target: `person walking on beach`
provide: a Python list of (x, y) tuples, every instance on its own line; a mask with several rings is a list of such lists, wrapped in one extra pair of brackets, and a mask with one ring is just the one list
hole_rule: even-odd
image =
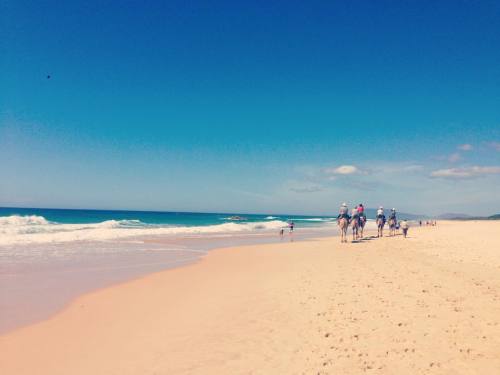
[(405, 239), (407, 236), (408, 231), (409, 227), (409, 224), (407, 220), (405, 219), (403, 219), (400, 223), (400, 228), (402, 229), (404, 237)]
[(293, 221), (289, 222), (289, 233), (292, 234), (294, 230), (294, 227), (295, 225)]
[(281, 238), (282, 239), (284, 235), (284, 228), (281, 228), (279, 234)]

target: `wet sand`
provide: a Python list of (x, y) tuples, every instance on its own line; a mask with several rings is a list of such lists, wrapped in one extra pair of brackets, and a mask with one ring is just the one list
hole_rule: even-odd
[(20, 256), (14, 257), (3, 256), (0, 249), (0, 335), (20, 327), (46, 319), (60, 311), (80, 295), (156, 272), (186, 265), (197, 261), (211, 249), (252, 244), (273, 243), (293, 240), (299, 241), (318, 236), (331, 235), (337, 231), (335, 227), (301, 228), (291, 237), (288, 233), (281, 240), (275, 231), (271, 232), (240, 234), (196, 235), (182, 237), (158, 236), (117, 241), (40, 244), (16, 248), (14, 252)]
[(500, 374), (500, 222), (441, 222), (437, 227), (411, 228), (407, 240), (401, 236), (343, 244), (335, 237), (309, 241), (238, 247), (215, 250), (194, 264), (154, 274), (79, 297), (63, 311), (46, 321), (13, 331), (0, 337), (0, 374), (339, 374)]

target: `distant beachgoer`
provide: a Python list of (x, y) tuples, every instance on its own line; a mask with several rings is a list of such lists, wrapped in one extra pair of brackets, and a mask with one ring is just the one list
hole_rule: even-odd
[(419, 224), (421, 227), (422, 225), (422, 221), (420, 219)]
[(280, 237), (283, 237), (284, 235), (284, 228), (281, 228), (279, 233)]
[(292, 220), (289, 224), (289, 231), (291, 235), (294, 230), (294, 227), (295, 225), (293, 221)]
[(409, 225), (408, 221), (406, 219), (402, 219), (404, 220), (400, 221), (400, 226), (403, 232), (404, 237), (406, 238), (408, 233)]

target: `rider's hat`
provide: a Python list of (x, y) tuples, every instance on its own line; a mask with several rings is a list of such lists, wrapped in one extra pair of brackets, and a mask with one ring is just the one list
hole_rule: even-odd
[(347, 207), (347, 205), (345, 202), (343, 203), (342, 204), (343, 207)]
[(379, 206), (379, 209), (383, 209), (383, 206)]
[(395, 208), (390, 209), (393, 211), (395, 211)]

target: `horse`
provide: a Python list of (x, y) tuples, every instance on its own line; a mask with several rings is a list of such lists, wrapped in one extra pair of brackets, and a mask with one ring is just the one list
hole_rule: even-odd
[(341, 243), (346, 242), (347, 242), (347, 231), (349, 223), (347, 218), (341, 218), (337, 220), (338, 225), (340, 229), (341, 237)]
[(378, 217), (376, 221), (377, 225), (378, 232), (377, 237), (383, 237), (383, 230), (385, 223), (385, 221), (383, 217)]
[(366, 218), (363, 214), (359, 219), (359, 224), (360, 238), (364, 238), (363, 237), (364, 226), (366, 225)]
[(353, 241), (358, 239), (359, 237), (359, 228), (360, 226), (358, 217), (353, 217), (351, 220), (352, 233), (353, 237)]
[(395, 218), (390, 218), (388, 222), (389, 227), (390, 231), (390, 236), (395, 236), (396, 234), (396, 226), (397, 222)]

